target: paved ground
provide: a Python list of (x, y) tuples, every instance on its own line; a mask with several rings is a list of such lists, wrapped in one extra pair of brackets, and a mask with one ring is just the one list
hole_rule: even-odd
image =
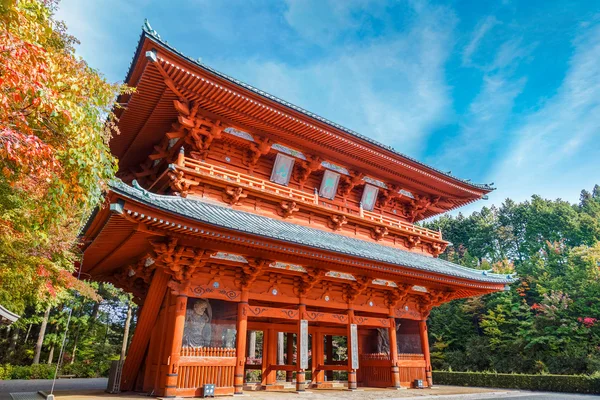
[[(0, 400), (7, 400), (12, 399), (9, 393), (15, 393), (36, 392), (40, 390), (49, 391), (52, 386), (52, 380), (10, 380), (4, 381), (0, 380)], [(106, 388), (108, 379), (104, 378), (91, 379), (79, 378), (73, 379), (60, 379), (56, 381), (55, 391), (77, 391), (102, 390)]]
[[(416, 390), (403, 390), (399, 391), (375, 389), (363, 389), (353, 392), (342, 390), (312, 390), (300, 395), (293, 392), (247, 392), (241, 397), (250, 400), (293, 400), (297, 399), (316, 400), (375, 400), (384, 399), (391, 400), (411, 398), (421, 400), (490, 400), (494, 399), (513, 400), (522, 400), (526, 399), (539, 400), (583, 400), (600, 399), (600, 396), (553, 393), (531, 392), (501, 389), (473, 388), (450, 386), (440, 386), (434, 389)], [(56, 398), (64, 400), (97, 400), (118, 399), (137, 400), (148, 399), (148, 397), (140, 394), (132, 393), (126, 393), (118, 395), (111, 395), (104, 392), (107, 384), (107, 379), (73, 379), (57, 380), (55, 390)], [(13, 400), (9, 393), (18, 393), (22, 396), (14, 396), (14, 400), (25, 399), (22, 395), (28, 392), (33, 394), (39, 390), (49, 391), (52, 384), (52, 380), (15, 380), (13, 381), (0, 381), (0, 400)], [(27, 397), (28, 400), (35, 397)]]

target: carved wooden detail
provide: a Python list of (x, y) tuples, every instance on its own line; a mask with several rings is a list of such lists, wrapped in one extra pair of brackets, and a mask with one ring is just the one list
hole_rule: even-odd
[(365, 292), (369, 285), (371, 281), (371, 279), (365, 276), (355, 276), (356, 280), (351, 283), (345, 285), (343, 292), (343, 298), (345, 302), (351, 303), (359, 296)]
[(393, 202), (401, 198), (403, 194), (399, 193), (400, 188), (396, 185), (388, 185), (391, 189), (380, 189), (379, 192), (377, 204), (378, 207), (385, 208), (393, 204)]
[(306, 161), (301, 161), (296, 163), (294, 171), (294, 178), (302, 187), (309, 177), (311, 173), (323, 169), (321, 164), (322, 160), (319, 156), (309, 156)]
[(189, 281), (198, 271), (198, 269), (205, 266), (211, 255), (216, 254), (216, 251), (197, 248), (188, 246), (178, 245), (178, 240), (174, 238), (170, 238), (165, 242), (150, 241), (156, 255), (156, 264), (163, 267), (171, 275), (173, 280), (179, 283)]
[(174, 105), (179, 114), (178, 121), (177, 132), (186, 132), (185, 141), (193, 146), (194, 150), (189, 153), (194, 159), (204, 159), (213, 141), (222, 137), (222, 132), (226, 127), (218, 120), (212, 120), (205, 118), (198, 114), (199, 107), (199, 103), (187, 101), (185, 98), (178, 100), (174, 100)]
[(376, 226), (371, 229), (371, 236), (374, 240), (379, 241), (389, 234), (389, 231), (387, 227), (383, 226)]
[(105, 279), (115, 285), (115, 286), (132, 293), (134, 297), (134, 302), (139, 305), (143, 304), (153, 275), (155, 270), (155, 261), (147, 256), (140, 259), (137, 263), (130, 265), (115, 272), (110, 276)]
[(243, 265), (240, 271), (236, 274), (236, 284), (242, 289), (250, 287), (256, 280), (269, 266), (274, 261), (265, 259), (253, 258), (247, 258), (248, 263)]
[(407, 284), (397, 283), (397, 287), (388, 293), (385, 300), (388, 307), (392, 307), (394, 308), (403, 303), (408, 299), (409, 293), (411, 286)]
[(257, 164), (261, 156), (268, 154), (270, 150), (272, 145), (271, 141), (267, 138), (260, 138), (255, 142), (251, 142), (247, 151), (244, 155), (243, 163), (252, 169)]
[(430, 243), (430, 250), (434, 257), (437, 257), (444, 252), (447, 246), (447, 244), (436, 243), (434, 242), (435, 243)]
[(411, 249), (415, 248), (416, 246), (420, 244), (421, 240), (421, 239), (419, 236), (415, 235), (408, 235), (405, 239), (405, 243), (408, 248)]
[(300, 276), (294, 278), (294, 290), (297, 295), (305, 295), (311, 291), (317, 283), (318, 283), (326, 276), (327, 270), (319, 268), (307, 267), (303, 267), (306, 269), (307, 273)]
[(337, 215), (335, 214), (330, 216), (330, 218), (328, 222), (329, 227), (335, 231), (337, 231), (341, 229), (343, 225), (347, 224), (348, 221), (346, 216), (342, 215)]
[(451, 300), (455, 293), (451, 291), (446, 291), (430, 289), (429, 293), (421, 296), (415, 296), (415, 301), (418, 310), (424, 318), (427, 318), (432, 308), (440, 305)]
[(362, 178), (366, 175), (360, 172), (352, 171), (350, 176), (344, 175), (340, 175), (340, 181), (338, 187), (338, 194), (343, 197), (348, 196), (354, 187), (362, 183)]
[(290, 218), (294, 212), (298, 211), (300, 210), (295, 201), (281, 201), (279, 207), (279, 215), (283, 217), (284, 218)]
[(423, 216), (428, 209), (437, 205), (441, 198), (439, 197), (432, 198), (427, 196), (415, 195), (415, 198), (410, 200), (410, 201), (405, 207), (405, 213), (408, 219), (413, 222)]
[(223, 200), (227, 203), (231, 205), (235, 205), (239, 204), (240, 200), (241, 200), (247, 197), (247, 194), (243, 192), (243, 188), (236, 186), (227, 186), (223, 193)]
[(199, 185), (199, 183), (192, 180), (186, 179), (183, 171), (179, 170), (169, 170), (168, 175), (170, 181), (169, 185), (173, 191), (178, 193), (182, 197), (187, 197), (192, 186), (193, 187)]

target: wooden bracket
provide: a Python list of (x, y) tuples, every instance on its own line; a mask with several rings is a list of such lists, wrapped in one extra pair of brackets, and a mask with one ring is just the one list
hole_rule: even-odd
[(300, 185), (302, 187), (308, 179), (311, 173), (319, 170), (323, 168), (321, 164), (322, 160), (320, 157), (314, 155), (308, 157), (306, 161), (303, 161), (296, 163), (296, 167), (294, 171), (294, 178)]
[(385, 226), (376, 226), (371, 229), (371, 236), (374, 240), (379, 241), (389, 234), (389, 229)]
[(280, 202), (279, 213), (279, 215), (283, 217), (284, 218), (289, 218), (293, 215), (292, 214), (300, 210), (300, 209), (295, 201), (289, 201), (285, 200)]
[(227, 186), (224, 191), (222, 197), (225, 202), (231, 205), (237, 205), (243, 199), (247, 197), (247, 194), (243, 193), (243, 188), (238, 186)]
[(342, 215), (337, 215), (335, 214), (330, 216), (330, 218), (328, 222), (329, 227), (335, 231), (337, 231), (341, 229), (343, 225), (347, 224), (348, 221), (346, 216)]
[(349, 175), (351, 176), (343, 175), (340, 176), (340, 182), (338, 186), (338, 194), (344, 197), (348, 196), (354, 187), (362, 183), (362, 179), (366, 174), (354, 171)]

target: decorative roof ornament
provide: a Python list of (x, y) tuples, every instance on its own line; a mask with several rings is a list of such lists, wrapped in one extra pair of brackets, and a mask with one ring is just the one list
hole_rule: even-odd
[(157, 32), (157, 31), (152, 28), (147, 18), (144, 21), (143, 30), (149, 34), (159, 39), (161, 39), (160, 35)]
[(141, 191), (143, 196), (148, 198), (150, 197), (150, 193), (139, 184), (135, 178), (132, 182), (132, 186), (139, 191)]

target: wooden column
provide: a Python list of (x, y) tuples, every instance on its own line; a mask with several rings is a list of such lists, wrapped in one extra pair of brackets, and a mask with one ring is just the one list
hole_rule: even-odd
[(391, 383), (393, 388), (398, 389), (400, 388), (400, 379), (398, 363), (398, 358), (397, 337), (395, 317), (394, 316), (392, 310), (391, 311), (390, 315), (388, 319), (390, 326), (388, 329), (390, 352), (391, 369), (392, 381)]
[(425, 357), (426, 365), (426, 376), (427, 384), (430, 388), (433, 384), (432, 379), (432, 373), (429, 348), (427, 327), (426, 320), (419, 321), (421, 345), (423, 353)]
[(354, 368), (358, 360), (354, 359), (358, 354), (353, 354), (352, 347), (358, 345), (358, 343), (354, 343), (354, 340), (352, 340), (352, 324), (354, 324), (354, 310), (350, 308), (348, 311), (347, 339), (348, 353), (348, 390), (357, 390), (357, 383), (356, 368)]
[(278, 337), (277, 332), (273, 329), (268, 329), (268, 350), (267, 357), (268, 363), (266, 377), (266, 384), (267, 388), (272, 387), (276, 382), (276, 372), (275, 366), (277, 363), (277, 351), (278, 343), (277, 341)]
[(268, 361), (269, 343), (269, 330), (263, 330), (263, 339), (262, 352), (261, 375), (261, 386), (266, 386), (267, 382)]
[(308, 344), (303, 342), (307, 339), (302, 336), (302, 321), (305, 317), (306, 311), (306, 306), (303, 302), (302, 296), (300, 300), (299, 311), (299, 316), (297, 334), (297, 346), (296, 361), (297, 359), (296, 368), (297, 373), (296, 376), (296, 392), (304, 392), (306, 388), (305, 375), (305, 371), (302, 364), (301, 360), (302, 356), (301, 353), (303, 347)]
[[(320, 365), (324, 365), (324, 351), (323, 346), (324, 336), (322, 332), (316, 332), (313, 336), (313, 368), (316, 369)], [(317, 372), (313, 371), (312, 379), (313, 383), (319, 386), (323, 384), (324, 380), (325, 374), (323, 370), (318, 370)]]
[(167, 318), (169, 327), (172, 329), (172, 335), (170, 335), (170, 342), (165, 343), (166, 354), (170, 354), (167, 363), (167, 372), (165, 382), (165, 386), (164, 397), (173, 397), (177, 396), (178, 367), (180, 358), (186, 313), (187, 301), (187, 296), (183, 295), (177, 295), (171, 294), (169, 313)]
[[(293, 333), (287, 333), (287, 342), (286, 346), (287, 358), (286, 364), (290, 365), (293, 363), (294, 349), (293, 336), (294, 338)], [(286, 381), (288, 382), (292, 382), (293, 380), (293, 371), (286, 371)]]
[(121, 378), (121, 391), (129, 391), (133, 389), (137, 376), (149, 342), (152, 330), (154, 326), (167, 289), (167, 284), (170, 277), (161, 267), (155, 271), (143, 306), (140, 312), (137, 324), (132, 340), (123, 368)]
[[(236, 325), (237, 332), (236, 355), (237, 359), (234, 374), (234, 394), (242, 394), (245, 377), (245, 367), (246, 358), (245, 356), (246, 350), (247, 316), (246, 307), (248, 304), (248, 291), (243, 288), (241, 295), (241, 300), (238, 304), (237, 321), (237, 327)], [(255, 357), (254, 353), (251, 357)]]
[[(331, 335), (325, 335), (326, 340), (325, 345), (325, 352), (327, 360), (327, 364), (332, 364), (333, 358), (333, 336)], [(333, 381), (333, 370), (329, 370), (325, 373), (327, 381)]]

